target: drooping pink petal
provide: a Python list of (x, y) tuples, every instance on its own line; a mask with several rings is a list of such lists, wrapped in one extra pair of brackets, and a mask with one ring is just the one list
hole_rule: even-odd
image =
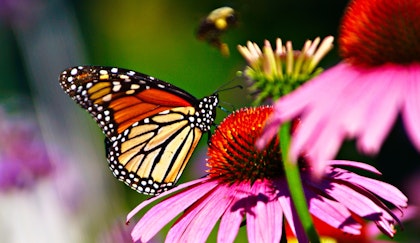
[(335, 179), (340, 179), (347, 182), (350, 182), (351, 184), (358, 185), (370, 191), (376, 195), (389, 202), (400, 208), (402, 207), (406, 207), (408, 199), (402, 192), (395, 187), (387, 183), (366, 177), (358, 175), (354, 173), (344, 170), (337, 168), (334, 169), (341, 172), (334, 175)]
[[(368, 112), (366, 108), (372, 106), (372, 100), (375, 100), (374, 104), (378, 98), (382, 96), (384, 90), (386, 91), (388, 83), (384, 82), (383, 86), (378, 86), (371, 82), (365, 82), (361, 79), (355, 79), (344, 92), (339, 102), (336, 103), (335, 108), (335, 112), (331, 114), (333, 119), (329, 120), (334, 123), (340, 124), (339, 128), (344, 130), (347, 137), (354, 138), (362, 133), (366, 126), (366, 118), (372, 114)], [(329, 124), (326, 124), (327, 129)]]
[[(387, 227), (391, 229), (396, 222), (401, 225), (399, 218), (381, 201), (373, 194), (369, 191), (362, 187), (356, 184), (347, 183), (347, 179), (340, 182), (338, 179), (333, 181), (337, 181), (341, 188), (331, 188), (337, 191), (342, 190), (344, 191), (351, 190), (354, 192), (349, 198), (355, 201), (359, 200), (363, 200), (363, 204), (358, 205), (355, 203), (356, 208), (350, 209), (356, 214), (370, 220), (377, 221), (375, 222), (385, 221), (381, 223), (378, 223), (378, 225), (383, 225), (385, 231), (390, 232), (388, 229), (385, 229)], [(359, 213), (364, 210), (371, 210), (371, 214), (361, 214)], [(401, 210), (401, 206), (397, 208)], [(374, 205), (374, 207), (370, 206)]]
[[(383, 142), (394, 124), (402, 104), (402, 98), (404, 95), (400, 80), (396, 80), (399, 78), (396, 72), (403, 70), (394, 70), (395, 67), (386, 68), (384, 67), (379, 70), (376, 70), (368, 75), (372, 80), (364, 79), (362, 80), (369, 83), (381, 92), (376, 96), (373, 94), (365, 94), (372, 99), (370, 104), (366, 104), (363, 108), (367, 112), (364, 116), (365, 120), (364, 129), (359, 138), (357, 144), (360, 151), (369, 154), (376, 154), (379, 150)], [(381, 80), (380, 85), (378, 85), (377, 79)]]
[(372, 218), (379, 217), (383, 212), (382, 208), (373, 202), (367, 197), (342, 184), (334, 183), (330, 183), (329, 188), (327, 191), (328, 195), (329, 195), (336, 200), (353, 212), (362, 217), (368, 217)]
[[(310, 107), (314, 102), (318, 102), (322, 104), (329, 104), (333, 100), (339, 97), (335, 91), (340, 91), (347, 85), (343, 83), (350, 82), (354, 77), (360, 74), (349, 72), (345, 63), (341, 63), (325, 71), (318, 76), (303, 85), (293, 92), (283, 97), (275, 103), (275, 110), (280, 111), (279, 118), (282, 120), (290, 120), (300, 115), (304, 111)], [(337, 82), (338, 79), (342, 82)]]
[(307, 190), (306, 189), (305, 193), (310, 200), (310, 209), (311, 214), (315, 216), (319, 219), (330, 225), (335, 228), (339, 229), (347, 233), (352, 234), (360, 234), (361, 225), (356, 222), (351, 216), (349, 210), (340, 203), (317, 195), (311, 191)]
[(401, 85), (405, 84), (405, 88), (404, 92), (405, 98), (402, 110), (402, 115), (405, 127), (408, 135), (411, 140), (416, 148), (420, 151), (420, 96), (420, 64), (412, 64), (409, 68), (408, 72), (410, 73), (402, 83)]
[[(263, 131), (261, 138), (257, 140), (257, 147), (261, 149), (263, 147), (275, 136), (281, 123), (292, 120), (292, 119), (301, 115), (305, 111), (312, 106), (313, 102), (319, 102), (326, 105), (331, 104), (331, 101), (327, 99), (339, 99), (339, 94), (332, 98), (330, 94), (335, 94), (332, 90), (341, 90), (346, 86), (336, 80), (343, 76), (339, 72), (346, 69), (347, 64), (342, 63), (337, 65), (333, 70), (339, 70), (335, 72), (331, 69), (327, 70), (309, 82), (306, 83), (294, 92), (289, 94), (277, 101), (274, 107), (274, 113), (268, 120)], [(310, 128), (309, 133), (303, 132), (309, 136), (316, 136), (311, 133), (319, 131), (314, 129)], [(297, 154), (292, 152), (292, 159), (298, 157), (301, 151), (297, 151)], [(345, 76), (355, 75), (351, 73)]]
[[(205, 184), (199, 184), (195, 187), (189, 188), (189, 189), (178, 194), (175, 194), (169, 198), (168, 198), (151, 208), (140, 220), (133, 229), (131, 234), (134, 241), (147, 242), (168, 223), (180, 213), (187, 208), (197, 200), (217, 186), (217, 182), (208, 180)], [(149, 204), (154, 200), (150, 200), (143, 204), (143, 203), (139, 205), (145, 206)]]
[(378, 228), (386, 235), (390, 237), (393, 237), (394, 233), (395, 235), (395, 230), (393, 226), (388, 220), (383, 219), (379, 221), (374, 221)]
[[(389, 92), (392, 88), (390, 86), (393, 82), (392, 78), (395, 74), (394, 70), (391, 68), (386, 71), (381, 71), (384, 69), (369, 69), (348, 65), (348, 69), (360, 74), (357, 78), (353, 79), (351, 83), (342, 94), (342, 96), (335, 106), (338, 114), (332, 118), (337, 118), (335, 119), (330, 119), (339, 123), (346, 132), (346, 136), (353, 138), (371, 129), (365, 125), (370, 119), (365, 118), (378, 114), (380, 114), (375, 107), (383, 101), (384, 94)], [(377, 80), (381, 80), (381, 85), (378, 85)]]
[(383, 174), (374, 167), (366, 163), (350, 161), (342, 160), (331, 160), (327, 163), (332, 166), (345, 166), (352, 167), (360, 169), (371, 172), (378, 175), (382, 175)]
[[(413, 206), (409, 206), (409, 207), (405, 209), (404, 213), (405, 214), (401, 216), (401, 221), (403, 221), (405, 222), (414, 220), (420, 216), (420, 209), (417, 207)], [(369, 222), (366, 226), (366, 233), (372, 237), (376, 237), (381, 234), (380, 233), (378, 230), (377, 224), (376, 224), (373, 222)], [(392, 212), (395, 214), (399, 213), (397, 209), (393, 210)]]
[[(319, 83), (319, 88), (304, 92), (304, 89), (308, 89), (312, 86), (303, 86), (288, 96), (280, 99), (276, 104), (275, 108), (281, 110), (280, 106), (285, 106), (281, 109), (289, 109), (294, 110), (300, 109), (289, 105), (287, 107), (288, 99), (296, 99), (295, 104), (307, 99), (308, 105), (296, 112), (301, 114), (301, 126), (296, 131), (293, 137), (290, 152), (291, 159), (294, 161), (304, 152), (314, 164), (316, 173), (324, 168), (326, 158), (333, 158), (341, 145), (342, 138), (346, 135), (342, 128), (340, 123), (334, 122), (333, 117), (340, 116), (341, 110), (337, 108), (337, 102), (342, 101), (343, 96), (347, 95), (347, 91), (351, 86), (351, 80), (361, 74), (347, 68), (347, 64), (341, 63), (313, 79), (308, 83)], [(288, 120), (294, 117), (286, 117), (280, 119)]]
[(256, 144), (255, 144), (258, 149), (263, 150), (264, 148), (278, 133), (279, 128), (282, 122), (279, 118), (275, 115), (277, 111), (275, 109), (272, 115), (268, 118), (263, 132), (261, 136), (257, 139)]
[(230, 187), (227, 185), (220, 185), (197, 201), (195, 200), (191, 202), (195, 202), (171, 228), (166, 238), (166, 242), (206, 242), (206, 240), (211, 231), (232, 200)]
[[(340, 140), (344, 136), (342, 131), (338, 129), (333, 129), (332, 127), (328, 127), (331, 128), (325, 131), (323, 127), (321, 128), (315, 128), (322, 131), (319, 135), (317, 139), (313, 139), (313, 144), (306, 144), (310, 147), (299, 148), (297, 143), (294, 143), (295, 140), (292, 140), (291, 148), (290, 151), (292, 156), (297, 155), (305, 151), (305, 154), (313, 167), (313, 173), (315, 177), (319, 178), (323, 174), (328, 162), (327, 158), (331, 158), (335, 156), (339, 149), (341, 145)], [(297, 142), (299, 138), (303, 138), (303, 136), (299, 137), (302, 131), (300, 131), (295, 138)], [(292, 160), (297, 161), (297, 157)], [(332, 124), (331, 126), (336, 126), (336, 124)]]

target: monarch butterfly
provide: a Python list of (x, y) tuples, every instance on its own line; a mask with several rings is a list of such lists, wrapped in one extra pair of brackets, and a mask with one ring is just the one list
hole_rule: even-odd
[(209, 131), (214, 122), (218, 100), (217, 93), (199, 100), (185, 91), (168, 83), (147, 75), (133, 71), (114, 67), (86, 66), (71, 67), (62, 72), (59, 79), (62, 89), (94, 118), (106, 136), (105, 143), (107, 158), (109, 166), (115, 177), (140, 193), (155, 195), (167, 190), (175, 185), (203, 134)]

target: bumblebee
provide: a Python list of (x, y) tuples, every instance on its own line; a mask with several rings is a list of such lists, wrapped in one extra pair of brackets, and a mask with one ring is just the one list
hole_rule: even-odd
[(197, 31), (197, 38), (208, 43), (213, 46), (219, 49), (223, 55), (228, 56), (229, 54), (229, 49), (227, 44), (221, 41), (221, 35), (227, 30), (237, 24), (237, 15), (234, 9), (229, 7), (222, 7), (214, 10), (205, 18), (201, 21)]

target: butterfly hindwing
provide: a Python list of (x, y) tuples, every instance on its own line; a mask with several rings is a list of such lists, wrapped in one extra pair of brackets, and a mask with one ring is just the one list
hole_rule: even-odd
[(120, 180), (141, 193), (155, 195), (173, 186), (179, 178), (193, 152), (204, 132), (208, 132), (215, 118), (218, 101), (217, 95), (212, 95), (199, 100), (188, 93), (170, 84), (147, 75), (125, 69), (117, 68), (93, 66), (80, 66), (67, 69), (60, 75), (60, 83), (65, 92), (83, 108), (89, 112), (101, 128), (106, 136), (105, 140), (107, 157), (111, 171)]
[(197, 127), (191, 127), (188, 121), (184, 119), (184, 113), (193, 116), (194, 109), (190, 107), (184, 108), (175, 108), (169, 112), (164, 112), (148, 119), (143, 120), (134, 124), (117, 137), (114, 142), (108, 141), (107, 154), (109, 165), (115, 177), (124, 182), (134, 189), (142, 193), (149, 194), (156, 194), (173, 186), (178, 179), (186, 165), (194, 149), (202, 136), (201, 130)]

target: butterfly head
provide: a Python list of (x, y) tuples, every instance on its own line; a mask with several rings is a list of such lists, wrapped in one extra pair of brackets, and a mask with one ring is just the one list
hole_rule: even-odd
[(196, 109), (195, 116), (189, 119), (195, 119), (195, 122), (193, 123), (192, 124), (200, 129), (203, 133), (209, 131), (214, 122), (216, 115), (216, 110), (218, 106), (219, 101), (218, 96), (217, 94), (213, 94), (213, 95), (205, 97), (200, 100), (199, 101)]

